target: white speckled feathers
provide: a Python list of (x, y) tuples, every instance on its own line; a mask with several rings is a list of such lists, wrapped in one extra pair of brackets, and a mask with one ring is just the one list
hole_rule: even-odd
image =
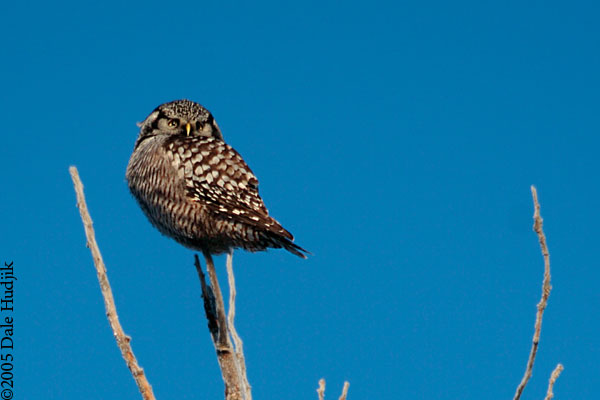
[(216, 138), (194, 137), (171, 137), (165, 145), (166, 153), (178, 175), (185, 183), (188, 196), (205, 205), (214, 214), (227, 219), (241, 221), (250, 226), (270, 230), (289, 239), (294, 237), (276, 221), (268, 215), (268, 211), (258, 193), (258, 180), (237, 152), (230, 146)]

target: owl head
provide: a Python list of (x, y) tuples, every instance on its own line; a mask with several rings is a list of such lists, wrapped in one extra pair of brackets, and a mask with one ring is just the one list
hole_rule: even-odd
[(159, 106), (140, 124), (140, 138), (149, 136), (164, 135), (198, 136), (213, 137), (223, 140), (222, 134), (218, 126), (211, 113), (201, 105), (192, 101), (183, 99), (165, 103)]

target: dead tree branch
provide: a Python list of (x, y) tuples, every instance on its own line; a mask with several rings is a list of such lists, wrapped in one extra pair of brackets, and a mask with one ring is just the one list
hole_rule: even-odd
[[(543, 313), (546, 308), (551, 289), (550, 261), (549, 254), (546, 242), (546, 238), (543, 229), (543, 220), (540, 214), (540, 206), (538, 201), (536, 188), (532, 185), (531, 188), (534, 206), (534, 220), (533, 229), (537, 234), (541, 249), (544, 261), (544, 275), (541, 299), (537, 306), (537, 311), (532, 345), (525, 373), (515, 393), (514, 400), (519, 400), (523, 391), (531, 376), (540, 338)], [(558, 377), (559, 372), (555, 377)]]
[(559, 363), (553, 371), (549, 380), (549, 383), (545, 400), (550, 400), (554, 397), (553, 388), (555, 382), (560, 375), (563, 369), (564, 369), (563, 365)]
[[(324, 400), (325, 395), (326, 383), (325, 379), (321, 378), (319, 381), (319, 386), (316, 391), (317, 391), (319, 400)], [(338, 400), (346, 400), (347, 398), (347, 394), (349, 387), (349, 382), (345, 380), (343, 387), (342, 392)]]
[(317, 389), (318, 396), (319, 400), (324, 400), (325, 391), (326, 387), (326, 383), (325, 379), (321, 378), (319, 381), (319, 386)]
[(206, 316), (225, 385), (225, 400), (251, 400), (250, 388), (246, 376), (245, 363), (241, 363), (244, 359), (243, 354), (239, 355), (242, 347), (234, 348), (230, 339), (230, 333), (241, 342), (233, 324), (235, 312), (235, 283), (231, 261), (232, 255), (228, 255), (228, 268), (230, 288), (230, 304), (229, 323), (226, 317), (225, 308), (222, 294), (217, 277), (212, 256), (205, 251), (204, 255), (206, 262), (210, 285), (206, 284), (205, 276), (201, 267), (198, 256), (195, 256), (195, 264), (200, 280)]
[(155, 400), (154, 394), (142, 368), (138, 364), (130, 344), (131, 338), (125, 334), (119, 321), (112, 292), (107, 275), (106, 268), (96, 241), (93, 227), (93, 223), (88, 210), (84, 195), (83, 186), (76, 167), (71, 166), (69, 170), (74, 186), (77, 198), (77, 206), (79, 210), (84, 227), (87, 240), (87, 246), (90, 250), (92, 255), (105, 305), (106, 313), (108, 320), (119, 348), (144, 400)]
[(229, 299), (228, 326), (230, 332), (235, 346), (235, 355), (240, 369), (240, 373), (243, 380), (243, 388), (246, 400), (252, 400), (251, 387), (248, 381), (246, 369), (245, 358), (243, 351), (243, 343), (237, 332), (234, 324), (235, 314), (235, 305), (236, 293), (235, 278), (233, 270), (233, 249), (230, 249), (227, 255), (227, 259), (226, 266), (227, 270), (230, 296)]
[(342, 393), (340, 396), (338, 400), (346, 400), (347, 396), (347, 394), (349, 387), (349, 382), (347, 381), (345, 381), (343, 386)]

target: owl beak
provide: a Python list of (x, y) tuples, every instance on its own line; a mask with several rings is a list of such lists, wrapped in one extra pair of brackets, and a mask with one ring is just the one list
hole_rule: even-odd
[(191, 128), (191, 124), (188, 122), (185, 127), (187, 136), (191, 135), (190, 134)]

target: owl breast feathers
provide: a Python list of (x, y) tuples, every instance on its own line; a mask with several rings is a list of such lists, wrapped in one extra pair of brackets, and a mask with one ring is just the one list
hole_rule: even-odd
[(238, 153), (222, 140), (222, 135), (211, 114), (198, 104), (185, 99), (161, 105), (143, 122), (126, 173), (129, 188), (150, 221), (158, 230), (189, 248), (215, 254), (222, 253), (234, 248), (241, 248), (251, 251), (260, 251), (269, 248), (283, 248), (305, 259), (306, 250), (293, 243), (293, 236), (270, 216), (258, 192), (258, 180)]

